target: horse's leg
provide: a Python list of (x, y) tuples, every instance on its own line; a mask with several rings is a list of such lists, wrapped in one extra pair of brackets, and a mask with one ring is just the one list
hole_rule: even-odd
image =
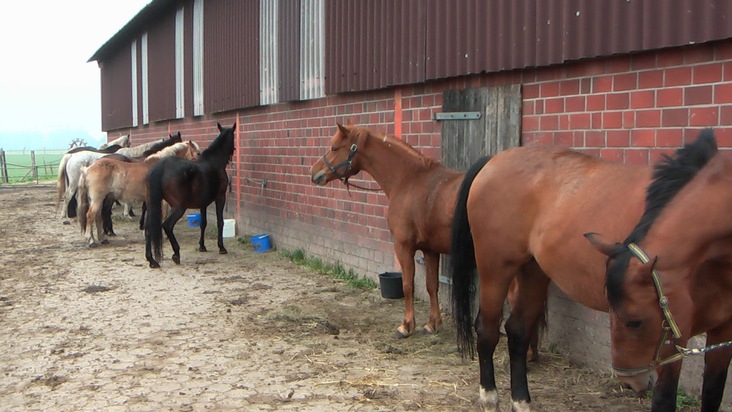
[[(540, 317), (537, 319), (537, 323), (533, 330), (529, 345), (527, 352), (527, 362), (533, 362), (538, 360), (539, 353), (538, 349), (540, 329), (539, 324), (545, 324), (545, 320)], [(518, 297), (518, 281), (513, 281), (509, 287), (508, 296), (509, 313), (510, 313), (510, 309), (516, 306), (516, 301)]]
[[(732, 359), (732, 347), (726, 347), (709, 351), (705, 353), (705, 363), (703, 379), (702, 396), (702, 404), (701, 411), (703, 412), (719, 410), (725, 387), (730, 360)], [(722, 327), (716, 328), (707, 332), (707, 338), (706, 342), (707, 346), (732, 340), (732, 324), (727, 324)]]
[[(653, 412), (668, 411), (672, 412), (676, 410), (676, 401), (678, 382), (682, 365), (682, 361), (678, 361), (673, 363), (665, 365), (661, 367), (658, 376), (658, 380), (653, 389), (652, 408)], [(670, 356), (670, 353), (662, 354), (662, 356)]]
[(173, 233), (174, 226), (177, 222), (184, 214), (186, 209), (174, 208), (165, 220), (162, 225), (164, 231), (168, 238), (174, 253), (173, 254), (172, 259), (176, 264), (180, 264), (180, 248), (178, 243)]
[(144, 230), (144, 222), (147, 209), (146, 201), (145, 203), (143, 200), (141, 207), (141, 214), (139, 222), (139, 228), (140, 230)]
[(114, 199), (110, 196), (104, 199), (101, 212), (104, 224), (104, 232), (109, 236), (116, 236), (116, 235), (113, 229), (112, 214), (112, 210), (114, 203)]
[(216, 208), (217, 222), (217, 239), (219, 250), (219, 254), (227, 254), (228, 252), (224, 246), (223, 239), (223, 228), (224, 226), (223, 211), (225, 203), (225, 195), (218, 198), (215, 203)]
[(438, 297), (439, 279), (439, 265), (440, 257), (439, 253), (429, 252), (423, 252), (425, 261), (426, 287), (430, 300), (430, 310), (429, 321), (424, 327), (424, 331), (428, 333), (433, 333), (438, 330), (442, 323)]
[[(499, 398), (497, 393), (495, 379), (495, 370), (493, 362), (493, 355), (500, 338), (500, 325), (503, 313), (503, 304), (506, 297), (509, 285), (518, 268), (513, 265), (505, 263), (501, 264), (488, 264), (481, 262), (482, 256), (476, 252), (476, 257), (479, 279), (479, 309), (475, 324), (477, 336), (477, 348), (480, 370), (480, 383), (479, 402), (484, 411), (498, 411)], [(482, 250), (476, 247), (476, 251)]]
[(207, 252), (207, 248), (205, 246), (205, 241), (204, 236), (207, 225), (207, 216), (206, 211), (207, 207), (202, 207), (200, 210), (201, 221), (200, 222), (200, 227), (199, 248), (199, 252)]
[(396, 256), (402, 271), (402, 283), (404, 296), (405, 310), (404, 318), (402, 323), (397, 329), (396, 338), (405, 338), (411, 335), (414, 331), (416, 327), (414, 308), (414, 284), (415, 268), (414, 255), (415, 251), (414, 248), (404, 242), (395, 241), (394, 248)]
[(512, 401), (513, 410), (520, 411), (529, 410), (530, 398), (527, 377), (527, 351), (535, 333), (538, 320), (543, 314), (549, 279), (541, 270), (534, 259), (523, 266), (516, 279), (518, 287), (514, 289), (515, 296), (511, 299), (514, 303), (511, 309), (511, 313), (505, 325), (508, 342), (510, 365)]
[(95, 223), (97, 230), (97, 235), (98, 239), (101, 244), (109, 244), (104, 228), (103, 207), (103, 201), (101, 202), (92, 202), (90, 206), (90, 211), (94, 211)]

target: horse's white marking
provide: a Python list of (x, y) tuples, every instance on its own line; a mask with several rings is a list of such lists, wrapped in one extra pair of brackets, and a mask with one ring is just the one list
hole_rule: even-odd
[(531, 410), (530, 403), (529, 403), (525, 401), (512, 401), (512, 411), (515, 412), (530, 412)]
[(383, 141), (385, 144), (387, 140), (387, 136), (385, 135), (384, 135)]
[(479, 398), (479, 402), (483, 411), (490, 412), (496, 412), (499, 410), (498, 407), (499, 399), (496, 390), (487, 391), (482, 387), (480, 387)]

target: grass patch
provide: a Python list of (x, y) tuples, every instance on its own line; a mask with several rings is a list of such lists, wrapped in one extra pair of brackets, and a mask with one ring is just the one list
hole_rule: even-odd
[(676, 403), (677, 409), (687, 408), (693, 408), (701, 406), (701, 402), (699, 398), (692, 396), (686, 394), (680, 391), (677, 392)]
[(312, 270), (331, 277), (344, 281), (351, 286), (362, 289), (375, 289), (377, 286), (375, 282), (369, 278), (359, 276), (351, 269), (346, 270), (339, 262), (333, 263), (323, 262), (320, 258), (306, 257), (302, 249), (297, 249), (293, 251), (285, 250), (281, 250), (280, 254), (296, 264), (307, 267)]

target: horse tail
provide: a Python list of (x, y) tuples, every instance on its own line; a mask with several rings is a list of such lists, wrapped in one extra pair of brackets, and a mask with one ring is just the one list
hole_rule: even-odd
[(71, 156), (70, 154), (65, 154), (60, 161), (57, 178), (57, 189), (56, 210), (58, 210), (61, 200), (65, 192), (67, 186), (67, 182), (66, 165)]
[(163, 183), (164, 168), (153, 166), (150, 171), (147, 177), (148, 188), (147, 209), (147, 214), (145, 218), (145, 227), (152, 246), (152, 250), (154, 259), (159, 262), (162, 260), (162, 217)]
[(76, 212), (81, 230), (81, 233), (84, 234), (87, 226), (87, 214), (89, 207), (88, 189), (86, 183), (87, 167), (80, 167), (80, 175), (76, 197), (77, 195), (78, 204)]
[(472, 183), (479, 172), (491, 158), (486, 156), (475, 162), (467, 172), (459, 189), (452, 224), (452, 241), (450, 259), (450, 269), (452, 276), (452, 292), (451, 296), (453, 313), (455, 321), (458, 348), (463, 357), (469, 356), (474, 359), (475, 351), (473, 344), (474, 304), (476, 288), (476, 271), (475, 254), (471, 230), (469, 225), (467, 209), (467, 201)]

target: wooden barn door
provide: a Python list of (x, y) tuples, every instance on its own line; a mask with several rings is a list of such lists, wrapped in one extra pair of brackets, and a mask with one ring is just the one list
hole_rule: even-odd
[[(442, 113), (435, 115), (436, 120), (441, 121), (442, 162), (446, 167), (465, 171), (478, 159), (486, 155), (494, 155), (506, 149), (520, 145), (521, 103), (520, 84), (494, 87), (444, 91)], [(443, 254), (440, 273), (441, 295), (442, 302), (449, 302), (448, 287), (452, 280), (447, 277), (448, 257)]]

